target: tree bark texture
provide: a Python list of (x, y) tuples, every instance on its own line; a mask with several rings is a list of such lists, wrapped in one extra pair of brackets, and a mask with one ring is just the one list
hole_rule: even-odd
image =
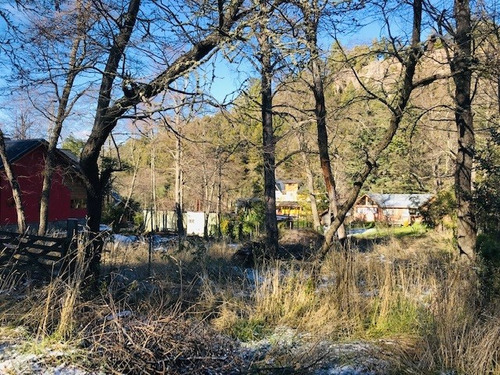
[[(184, 226), (183, 219), (183, 177), (181, 161), (182, 161), (182, 140), (180, 134), (176, 134), (176, 139), (175, 167), (175, 209), (176, 215), (177, 231), (179, 238), (185, 236)], [(180, 122), (178, 122), (177, 132), (180, 132), (180, 127), (179, 129)]]
[(278, 253), (278, 232), (276, 210), (276, 188), (275, 171), (276, 167), (275, 154), (275, 141), (273, 124), (272, 105), (273, 96), (272, 91), (272, 51), (271, 40), (267, 26), (269, 11), (266, 4), (266, 0), (260, 0), (261, 9), (259, 20), (259, 28), (257, 37), (259, 44), (259, 58), (261, 66), (261, 108), (263, 143), (264, 183), (265, 215), (266, 239), (266, 255), (272, 258)]
[[(312, 84), (309, 86), (313, 93), (315, 101), (315, 106), (314, 111), (316, 120), (317, 132), (317, 141), (320, 160), (320, 164), (329, 201), (329, 213), (327, 223), (331, 224), (331, 217), (337, 218), (339, 206), (336, 182), (332, 170), (332, 166), (329, 152), (327, 122), (327, 113), (324, 92), (323, 76), (321, 70), (319, 52), (317, 44), (317, 33), (319, 18), (319, 12), (317, 0), (312, 0), (311, 3), (300, 2), (300, 4), (304, 17), (307, 44), (311, 55), (309, 65), (312, 77)], [(337, 237), (341, 240), (346, 238), (345, 226), (342, 221), (336, 230)]]
[(472, 176), (473, 162), (475, 150), (475, 139), (473, 117), (471, 103), (471, 89), (472, 73), (471, 69), (472, 55), (472, 30), (469, 0), (454, 0), (454, 13), (456, 24), (456, 31), (455, 38), (456, 50), (451, 63), (451, 68), (455, 85), (455, 118), (458, 136), (455, 171), (455, 191), (457, 202), (457, 246), (460, 253), (472, 260), (475, 255), (476, 235), (476, 224), (473, 210), (472, 193), (472, 187), (473, 181)]

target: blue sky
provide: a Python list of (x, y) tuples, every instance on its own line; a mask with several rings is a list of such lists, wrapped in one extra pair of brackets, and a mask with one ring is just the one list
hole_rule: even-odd
[[(242, 83), (252, 75), (257, 76), (257, 74), (253, 73), (249, 62), (244, 62), (238, 66), (230, 64), (225, 60), (219, 56), (213, 56), (216, 58), (213, 84), (211, 89), (211, 93), (217, 100), (222, 101), (229, 95), (237, 91), (241, 87)], [(344, 34), (342, 41), (345, 46), (350, 47), (361, 44), (367, 44), (380, 37), (383, 31), (380, 25), (376, 23), (372, 23), (350, 34)], [(88, 108), (85, 118), (79, 117), (79, 125), (71, 127), (72, 119), (68, 119), (69, 128), (65, 132), (65, 137), (70, 132), (79, 137), (84, 137), (89, 131), (92, 125), (92, 117), (93, 113), (92, 108)], [(0, 109), (0, 121), (4, 123), (11, 123), (12, 119), (11, 115)], [(321, 41), (323, 49), (327, 52), (333, 39), (330, 37), (325, 36)], [(209, 79), (213, 78), (210, 70), (210, 66), (206, 66), (205, 71)], [(5, 83), (0, 77), (0, 86), (5, 87)], [(2, 23), (0, 21), (0, 33), (4, 32)], [(4, 69), (1, 73), (5, 73)], [(212, 64), (209, 61), (208, 65)]]

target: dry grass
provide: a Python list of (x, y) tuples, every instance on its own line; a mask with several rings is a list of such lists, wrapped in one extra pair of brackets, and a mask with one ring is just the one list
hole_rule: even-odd
[(334, 341), (357, 340), (399, 343), (386, 347), (401, 360), (401, 365), (407, 372), (426, 373), (448, 369), (470, 374), (499, 373), (500, 368), (497, 362), (500, 351), (499, 330), (499, 314), (481, 305), (480, 286), (476, 266), (462, 263), (454, 257), (451, 248), (451, 240), (448, 234), (439, 233), (431, 236), (409, 239), (394, 239), (374, 245), (370, 253), (359, 253), (354, 248), (347, 252), (333, 253), (320, 267), (319, 275), (312, 275), (312, 265), (303, 263), (276, 263), (265, 265), (257, 271), (253, 289), (243, 288), (241, 293), (220, 294), (221, 303), (218, 316), (213, 322), (220, 329), (243, 340), (260, 338), (278, 326), (288, 326), (313, 338), (329, 338)]
[[(500, 313), (483, 303), (476, 265), (464, 264), (453, 256), (450, 234), (432, 233), (424, 237), (391, 239), (369, 243), (370, 252), (359, 252), (353, 243), (350, 251), (334, 252), (320, 265), (299, 261), (278, 261), (261, 264), (256, 270), (241, 270), (230, 261), (234, 250), (223, 244), (184, 243), (180, 252), (152, 252), (150, 265), (147, 245), (127, 248), (112, 247), (103, 257), (105, 276), (98, 298), (84, 302), (79, 293), (82, 279), (79, 273), (64, 281), (56, 280), (44, 287), (18, 286), (13, 278), (2, 288), (12, 292), (0, 295), (3, 323), (22, 325), (40, 339), (77, 340), (87, 346), (92, 358), (107, 358), (102, 366), (130, 373), (140, 373), (144, 369), (175, 374), (184, 368), (203, 373), (209, 367), (221, 373), (244, 368), (236, 341), (270, 340), (272, 349), (266, 354), (279, 362), (281, 367), (300, 371), (298, 358), (308, 353), (304, 366), (312, 366), (329, 361), (354, 361), (359, 355), (342, 354), (339, 360), (339, 349), (331, 349), (334, 342), (364, 342), (377, 349), (364, 354), (391, 364), (383, 373), (432, 373), (447, 370), (470, 374), (500, 373)], [(293, 330), (298, 349), (282, 350), (286, 345), (271, 343), (279, 326)], [(15, 297), (16, 291), (23, 294), (23, 298)], [(128, 310), (130, 315), (119, 315)]]
[(182, 314), (174, 310), (169, 314), (163, 314), (159, 316), (151, 315), (147, 317), (130, 317), (119, 319), (104, 319), (100, 325), (96, 325), (89, 333), (88, 338), (90, 342), (91, 354), (98, 362), (105, 359), (103, 369), (108, 373), (149, 374), (159, 373), (166, 374), (183, 374), (230, 373), (242, 367), (242, 360), (238, 356), (237, 346), (235, 342), (221, 335), (202, 322), (188, 319)]

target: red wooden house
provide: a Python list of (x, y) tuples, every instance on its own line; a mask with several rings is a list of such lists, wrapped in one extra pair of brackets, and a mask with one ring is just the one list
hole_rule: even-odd
[[(25, 211), (26, 223), (33, 226), (39, 225), (39, 212), (45, 159), (49, 143), (42, 139), (31, 139), (29, 140), (6, 140), (6, 146), (7, 156), (20, 187)], [(49, 223), (64, 222), (69, 218), (84, 219), (87, 213), (86, 206), (86, 192), (77, 159), (70, 151), (58, 149), (56, 153), (56, 166), (53, 176), (50, 195), (49, 212)], [(0, 160), (0, 226), (17, 224), (17, 216), (11, 188), (5, 174), (3, 163)]]

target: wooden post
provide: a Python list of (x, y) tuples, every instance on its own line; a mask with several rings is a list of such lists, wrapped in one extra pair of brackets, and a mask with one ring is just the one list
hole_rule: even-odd
[(67, 238), (71, 240), (76, 236), (77, 232), (78, 224), (78, 220), (73, 218), (69, 218), (68, 220), (67, 218)]
[(64, 254), (64, 260), (61, 269), (61, 275), (70, 276), (74, 273), (74, 269), (76, 264), (77, 249), (78, 247), (77, 242), (78, 224), (78, 220), (73, 218), (67, 219), (66, 246)]

